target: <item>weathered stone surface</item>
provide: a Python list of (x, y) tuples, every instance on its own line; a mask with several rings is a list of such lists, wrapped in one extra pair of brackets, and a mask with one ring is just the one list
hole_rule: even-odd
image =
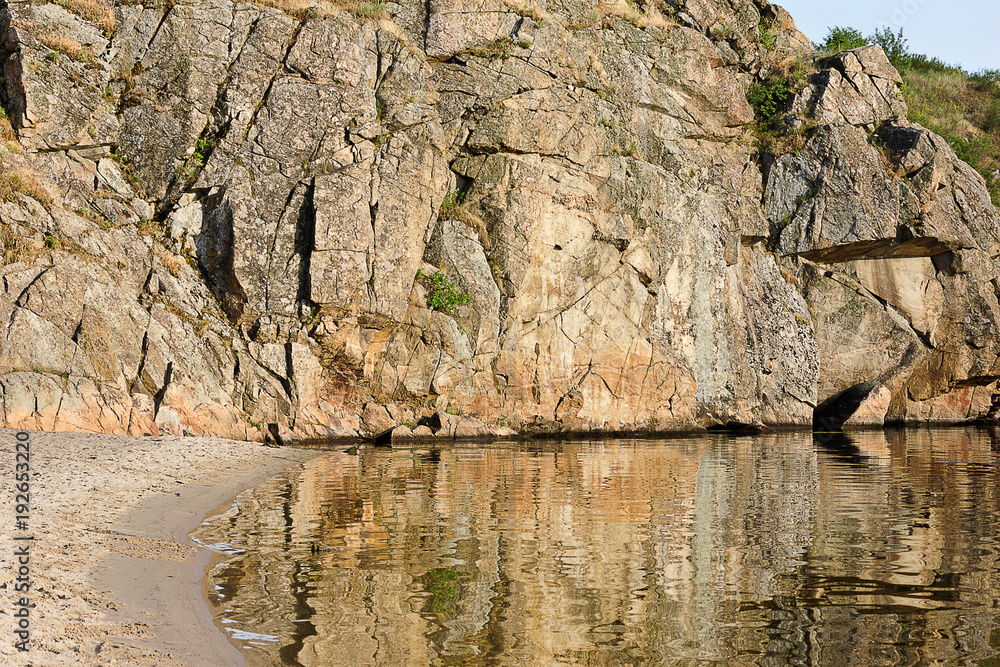
[(155, 405), (152, 397), (146, 394), (131, 394), (132, 406), (129, 421), (128, 434), (137, 436), (154, 435), (158, 435), (158, 427), (154, 420), (156, 414)]
[(426, 5), (428, 14), (425, 41), (425, 51), (428, 57), (445, 59), (459, 53), (469, 47), (488, 43), (511, 33), (518, 18), (507, 6), (498, 0), (494, 0), (487, 2), (463, 0), (433, 0)]
[[(120, 127), (112, 109), (101, 96), (110, 80), (106, 66), (90, 66), (83, 54), (89, 54), (91, 58), (104, 55), (109, 43), (100, 30), (57, 4), (25, 4), (6, 5), (0, 14), (0, 32), (3, 36), (3, 48), (11, 53), (4, 64), (6, 95), (12, 124), (19, 130), (20, 140), (30, 147), (48, 149), (75, 147), (113, 141)], [(68, 50), (80, 54), (75, 58), (63, 52)]]
[(414, 435), (413, 430), (405, 426), (397, 426), (392, 429), (390, 436), (390, 443), (400, 441), (405, 441), (414, 439)]
[[(475, 354), (488, 356), (497, 352), (496, 344), (499, 336), (501, 294), (484, 249), (484, 241), (488, 244), (489, 240), (481, 237), (474, 218), (467, 222), (455, 220), (440, 219), (423, 258), (434, 266), (442, 268), (463, 294), (470, 297), (472, 305), (467, 309), (462, 309), (458, 317), (464, 327)], [(464, 317), (462, 313), (467, 311), (468, 315)]]
[[(385, 407), (371, 402), (366, 404), (362, 415), (362, 419), (366, 427), (374, 433), (382, 432), (391, 428), (394, 426), (394, 421), (389, 414)], [(394, 432), (393, 437), (398, 437)]]
[(462, 418), (455, 427), (454, 436), (456, 439), (463, 438), (483, 438), (493, 436), (493, 432), (488, 426), (478, 419), (466, 416)]
[(901, 314), (881, 302), (877, 296), (867, 291), (859, 282), (844, 271), (845, 264), (831, 267), (809, 266), (803, 273), (802, 291), (808, 304), (816, 332), (822, 371), (818, 379), (817, 393), (824, 399), (840, 392), (857, 383), (860, 378), (874, 379), (890, 385), (896, 376), (905, 377), (905, 372), (923, 359), (926, 349), (918, 334)]
[(424, 439), (432, 437), (435, 435), (433, 431), (429, 426), (423, 425), (419, 425), (412, 430), (412, 437), (416, 439)]
[(314, 248), (310, 259), (310, 297), (317, 302), (329, 303), (349, 312), (367, 311), (371, 305), (369, 286), (372, 276), (372, 265), (375, 248), (374, 228), (371, 217), (371, 188), (366, 175), (364, 180), (358, 178), (357, 169), (350, 169), (340, 174), (317, 177), (313, 197), (315, 208)]
[(802, 151), (780, 157), (769, 174), (765, 197), (776, 245), (786, 254), (799, 254), (814, 261), (835, 262), (859, 258), (882, 257), (932, 256), (948, 249), (947, 241), (961, 242), (957, 240), (910, 234), (921, 213), (919, 200), (902, 180), (894, 178), (884, 165), (884, 160), (860, 129), (844, 125), (825, 125), (816, 130)]
[(454, 438), (458, 428), (464, 417), (440, 411), (431, 416), (429, 425), (436, 437), (447, 437)]
[[(885, 422), (958, 421), (984, 416), (989, 410), (993, 393), (983, 388), (995, 383), (999, 350), (996, 333), (1000, 311), (994, 286), (1000, 267), (997, 263), (1000, 219), (980, 176), (959, 160), (943, 140), (919, 126), (891, 119), (869, 137), (859, 128), (841, 124), (818, 126), (800, 153), (779, 157), (770, 172), (764, 195), (774, 243), (785, 253), (818, 262), (803, 269), (804, 293), (814, 316), (822, 364), (819, 380), (819, 398), (832, 396), (862, 382), (875, 382), (883, 389), (867, 414), (855, 421), (870, 423), (880, 411)], [(892, 396), (886, 406), (884, 391)], [(855, 66), (859, 72), (869, 64)]]
[(899, 88), (902, 81), (898, 73), (889, 62), (881, 48), (874, 45), (836, 54), (823, 63), (824, 68), (797, 97), (791, 111), (824, 123), (845, 123), (856, 126), (868, 126), (873, 129), (887, 119), (906, 119), (907, 108)]
[(854, 413), (844, 422), (844, 428), (859, 426), (884, 426), (892, 397), (892, 390), (880, 384), (876, 389), (869, 394)]
[[(955, 420), (992, 415), (998, 364), (1000, 220), (979, 177), (940, 138), (905, 120), (898, 75), (877, 47), (840, 53), (827, 60), (791, 107), (808, 139), (799, 152), (757, 162), (750, 148), (748, 86), (809, 46), (785, 11), (762, 1), (689, 0), (669, 19), (616, 5), (595, 22), (572, 6), (540, 8), (449, 0), (389, 3), (383, 20), (363, 20), (344, 11), (301, 19), (231, 0), (199, 0), (159, 6), (122, 5), (112, 34), (52, 3), (16, 4), (0, 12), (8, 109), (26, 155), (0, 155), (4, 166), (37, 173), (40, 186), (0, 205), (4, 252), (0, 298), (0, 376), (5, 424), (29, 427), (291, 439), (392, 431), (390, 439), (605, 430), (653, 431), (732, 424), (811, 424), (817, 404), (856, 386), (870, 387), (843, 423)], [(56, 29), (91, 51), (93, 60), (48, 56), (47, 29)], [(440, 271), (457, 292), (443, 300), (431, 276)], [(774, 33), (774, 53), (761, 44), (762, 31)]]

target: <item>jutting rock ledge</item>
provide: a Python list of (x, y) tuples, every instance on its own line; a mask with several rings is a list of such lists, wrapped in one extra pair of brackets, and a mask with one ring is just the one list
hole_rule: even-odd
[[(612, 3), (438, 0), (318, 6), (291, 13), (230, 0), (149, 1), (89, 12), (41, 2), (0, 4), (5, 108), (14, 132), (3, 142), (0, 227), (4, 248), (0, 302), (0, 402), (5, 427), (143, 434), (164, 431), (249, 439), (351, 436), (402, 426), (399, 435), (679, 430), (729, 424), (812, 425), (950, 422), (997, 418), (1000, 220), (979, 174), (960, 161), (941, 138), (907, 121), (898, 75), (877, 46), (818, 59), (784, 10), (763, 0)], [(815, 59), (815, 72), (784, 120), (800, 149), (777, 156), (756, 150), (747, 89), (788, 58)], [(428, 299), (446, 284), (453, 298)]]

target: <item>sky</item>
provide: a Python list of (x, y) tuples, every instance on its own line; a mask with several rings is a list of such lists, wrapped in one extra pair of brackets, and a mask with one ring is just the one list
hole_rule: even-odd
[(897, 33), (901, 27), (910, 51), (938, 58), (949, 64), (958, 64), (971, 73), (982, 69), (1000, 69), (1000, 3), (993, 0), (814, 0), (776, 0), (791, 13), (799, 29), (814, 42), (822, 42), (831, 27), (854, 27), (867, 36), (877, 29), (888, 27)]

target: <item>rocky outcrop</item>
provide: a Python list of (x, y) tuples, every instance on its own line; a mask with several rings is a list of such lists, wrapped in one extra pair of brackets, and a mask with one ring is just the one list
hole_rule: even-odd
[[(802, 151), (777, 158), (769, 170), (765, 198), (774, 244), (784, 255), (797, 258), (798, 274), (815, 323), (821, 361), (818, 385), (820, 397), (868, 396), (838, 421), (868, 424), (969, 420), (988, 416), (1000, 374), (996, 280), (1000, 272), (1000, 220), (980, 175), (958, 159), (943, 139), (905, 120), (905, 106), (887, 83), (898, 79), (879, 48), (871, 47), (836, 55), (792, 104), (793, 109), (814, 109), (796, 120), (802, 128), (812, 125)], [(867, 110), (836, 115), (813, 100), (833, 99), (840, 95), (840, 110)]]
[(997, 386), (997, 264), (1000, 223), (980, 180), (939, 138), (906, 121), (895, 72), (877, 48), (839, 54), (824, 64), (791, 106), (790, 127), (803, 134), (803, 150), (762, 161), (751, 146), (753, 115), (745, 90), (782, 58), (809, 48), (785, 11), (767, 3), (696, 2), (565, 8), (565, 13), (495, 0), (471, 9), (457, 1), (316, 7), (299, 15), (228, 0), (193, 0), (163, 5), (120, 4), (102, 22), (51, 4), (8, 4), (2, 13), (6, 105), (18, 142), (2, 158), (7, 172), (24, 174), (0, 209), (5, 249), (0, 374), (6, 425), (138, 433), (163, 430), (245, 438), (302, 438), (435, 428), (419, 421), (455, 413), (496, 432), (657, 431), (739, 424), (810, 425), (818, 404), (860, 383), (878, 383), (884, 421), (950, 421), (987, 415)]

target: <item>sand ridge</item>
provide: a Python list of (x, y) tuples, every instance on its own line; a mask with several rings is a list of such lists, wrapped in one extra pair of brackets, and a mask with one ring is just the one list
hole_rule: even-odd
[[(319, 454), (315, 451), (266, 447), (259, 444), (216, 439), (166, 436), (141, 438), (122, 436), (29, 431), (31, 460), (31, 506), (28, 530), (14, 530), (14, 472), (16, 431), (0, 428), (0, 664), (39, 667), (106, 665), (153, 666), (243, 665), (242, 657), (214, 624), (201, 592), (201, 581), (212, 552), (194, 546), (186, 536), (213, 509), (274, 474)], [(31, 642), (29, 652), (18, 651), (14, 644), (16, 590), (15, 535), (31, 535)]]

